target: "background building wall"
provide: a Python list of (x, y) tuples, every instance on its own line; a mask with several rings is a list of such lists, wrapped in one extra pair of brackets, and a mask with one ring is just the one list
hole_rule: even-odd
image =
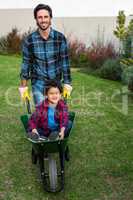
[[(66, 36), (71, 35), (71, 37), (77, 38), (86, 44), (88, 47), (91, 43), (93, 41), (100, 37), (104, 42), (108, 41), (112, 41), (115, 45), (117, 49), (118, 45), (118, 40), (113, 34), (113, 30), (115, 29), (116, 23), (116, 17), (65, 17), (61, 18), (60, 17), (56, 18), (53, 18), (53, 20), (52, 24), (54, 28), (58, 30), (63, 32)], [(33, 12), (32, 9), (0, 9), (0, 36), (3, 36), (12, 30), (12, 28), (17, 27), (20, 32), (21, 33), (25, 32), (29, 30), (29, 28), (33, 29), (36, 28), (36, 24), (33, 16)], [(130, 18), (130, 17), (127, 18), (127, 24)]]

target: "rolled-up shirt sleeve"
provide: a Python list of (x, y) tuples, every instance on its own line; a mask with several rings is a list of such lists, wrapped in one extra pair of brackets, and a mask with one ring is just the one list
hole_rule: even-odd
[(20, 77), (22, 81), (24, 79), (27, 80), (30, 78), (30, 71), (32, 63), (32, 57), (31, 48), (29, 44), (28, 39), (25, 39), (22, 44), (22, 61), (21, 68)]
[(33, 130), (31, 129), (36, 129), (38, 126), (40, 118), (41, 118), (41, 114), (39, 108), (37, 107), (35, 112), (33, 112), (33, 113), (29, 119), (28, 124), (28, 131), (30, 132)]
[(71, 84), (71, 76), (70, 67), (70, 63), (68, 51), (68, 47), (67, 42), (65, 37), (63, 35), (61, 46), (61, 51), (60, 53), (62, 66), (63, 78), (65, 84)]

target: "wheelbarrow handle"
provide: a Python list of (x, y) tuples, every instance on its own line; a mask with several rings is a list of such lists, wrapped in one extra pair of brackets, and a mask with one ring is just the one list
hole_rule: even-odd
[(28, 114), (31, 114), (31, 109), (30, 102), (28, 98), (26, 98), (26, 102), (27, 110)]
[(63, 99), (65, 103), (66, 105), (67, 103), (67, 98), (65, 96)]

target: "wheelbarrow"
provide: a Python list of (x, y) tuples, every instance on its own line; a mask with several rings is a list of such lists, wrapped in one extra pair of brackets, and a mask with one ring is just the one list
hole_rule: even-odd
[(58, 136), (56, 139), (52, 140), (48, 138), (44, 140), (34, 140), (28, 137), (27, 131), (28, 125), (28, 121), (31, 114), (30, 104), (28, 100), (27, 101), (27, 106), (28, 114), (23, 115), (21, 116), (21, 120), (25, 130), (27, 140), (32, 143), (31, 158), (33, 164), (37, 164), (39, 167), (40, 175), (42, 182), (44, 190), (48, 192), (58, 192), (64, 189), (65, 177), (65, 160), (68, 161), (70, 160), (70, 155), (68, 143), (69, 137), (70, 137), (75, 117), (75, 113), (73, 112), (69, 112), (69, 119), (72, 123), (72, 127), (68, 130), (67, 137), (65, 137), (62, 141)]

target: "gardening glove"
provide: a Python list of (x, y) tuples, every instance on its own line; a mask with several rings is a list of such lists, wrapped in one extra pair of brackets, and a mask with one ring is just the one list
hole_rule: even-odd
[(27, 98), (30, 102), (30, 95), (28, 91), (28, 87), (26, 86), (24, 87), (19, 87), (19, 89), (20, 95), (23, 101), (26, 101)]
[(72, 86), (68, 84), (64, 84), (63, 93), (63, 97), (67, 99), (70, 97), (72, 89)]

